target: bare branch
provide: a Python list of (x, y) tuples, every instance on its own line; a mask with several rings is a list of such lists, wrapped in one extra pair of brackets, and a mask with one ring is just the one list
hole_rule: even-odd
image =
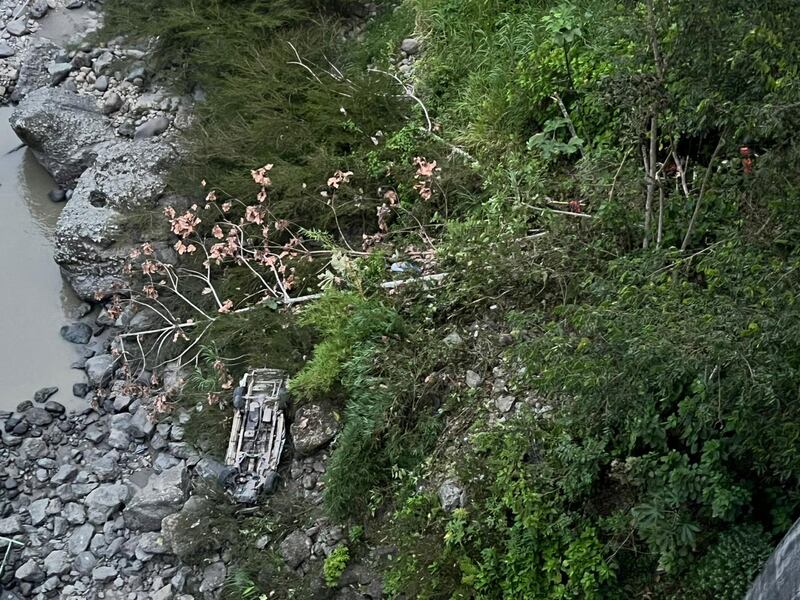
[[(574, 138), (578, 138), (578, 136), (572, 120), (568, 112), (566, 107), (558, 93), (554, 93), (551, 97), (558, 105), (566, 122), (571, 135)], [(584, 156), (583, 149), (579, 146), (578, 148), (582, 158)]]
[(650, 240), (650, 233), (652, 217), (652, 206), (656, 181), (657, 155), (658, 144), (657, 143), (657, 117), (654, 113), (651, 118), (650, 137), (650, 144), (649, 157), (646, 165), (648, 178), (645, 211), (643, 248), (648, 248)]
[(413, 86), (405, 83), (396, 75), (376, 68), (370, 67), (368, 71), (385, 75), (393, 79), (403, 88), (405, 95), (413, 100), (422, 108), (427, 125), (426, 132), (432, 132), (433, 128), (432, 122), (430, 118), (429, 113), (425, 105), (415, 94)]
[(685, 252), (689, 244), (693, 230), (695, 226), (710, 178), (714, 168), (714, 164), (719, 153), (725, 141), (723, 133), (713, 153), (706, 171), (692, 216), (688, 225), (687, 230), (681, 245), (681, 252)]

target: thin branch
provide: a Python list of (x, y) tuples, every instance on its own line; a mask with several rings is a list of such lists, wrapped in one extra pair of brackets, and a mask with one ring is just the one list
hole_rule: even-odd
[(681, 252), (685, 252), (689, 244), (693, 230), (695, 226), (710, 178), (713, 171), (715, 161), (725, 141), (723, 133), (712, 155), (704, 177), (694, 210), (681, 246)]
[(657, 75), (660, 83), (664, 81), (665, 73), (665, 66), (662, 53), (661, 52), (657, 29), (657, 20), (653, 0), (646, 0), (648, 12), (648, 27)]
[(433, 125), (429, 115), (429, 113), (424, 103), (415, 95), (413, 87), (404, 83), (397, 75), (371, 67), (367, 71), (385, 75), (395, 80), (404, 90), (406, 95), (413, 100), (422, 108), (427, 125), (427, 131), (430, 132), (433, 130)]
[(630, 153), (635, 146), (631, 146), (624, 155), (620, 165), (616, 172), (612, 182), (611, 188), (609, 192), (609, 203), (613, 198), (617, 182), (627, 159)]
[(648, 248), (650, 240), (650, 232), (652, 217), (652, 207), (656, 180), (657, 142), (657, 117), (654, 113), (651, 118), (649, 161), (647, 165), (647, 172), (648, 178), (645, 211), (643, 248)]
[(298, 65), (305, 69), (318, 83), (323, 84), (322, 80), (318, 77), (314, 71), (303, 62), (295, 46), (291, 42), (287, 42), (293, 51), (298, 61), (292, 61), (287, 64)]
[(663, 238), (663, 228), (664, 206), (665, 195), (661, 177), (657, 176), (658, 187), (659, 191), (658, 216), (657, 230), (656, 247), (658, 250), (661, 246)]
[(525, 203), (521, 203), (525, 206), (531, 209), (536, 211), (543, 212), (552, 213), (581, 218), (586, 218), (590, 219), (594, 218), (593, 215), (586, 214), (560, 210), (549, 208), (542, 207), (538, 207)]
[[(566, 122), (571, 135), (574, 138), (578, 138), (578, 136), (572, 120), (568, 112), (566, 107), (558, 93), (554, 93), (551, 97), (558, 105)], [(582, 147), (578, 146), (578, 149), (582, 158), (584, 155)]]

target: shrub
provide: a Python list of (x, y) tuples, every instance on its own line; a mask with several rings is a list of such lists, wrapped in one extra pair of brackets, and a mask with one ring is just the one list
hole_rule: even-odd
[(348, 565), (350, 559), (350, 555), (348, 547), (344, 545), (338, 545), (325, 560), (323, 564), (323, 573), (327, 587), (336, 587), (341, 577)]

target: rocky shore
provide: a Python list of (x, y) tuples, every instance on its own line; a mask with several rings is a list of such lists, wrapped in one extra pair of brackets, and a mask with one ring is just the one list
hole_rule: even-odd
[[(148, 373), (133, 382), (122, 369), (114, 345), (117, 334), (146, 322), (145, 316), (126, 313), (115, 319), (105, 310), (85, 304), (77, 321), (62, 328), (62, 337), (80, 346), (82, 358), (72, 366), (86, 371), (89, 384), (75, 384), (72, 394), (86, 399), (87, 408), (71, 413), (50, 397), (56, 390), (45, 387), (11, 412), (0, 412), (0, 536), (16, 541), (0, 578), (2, 600), (21, 598), (216, 598), (227, 574), (221, 556), (193, 568), (182, 566), (174, 551), (181, 548), (181, 532), (161, 533), (161, 520), (180, 511), (187, 504), (193, 473), (202, 472), (203, 462), (182, 439), (186, 413), (153, 423)], [(127, 285), (121, 267), (137, 237), (125, 229), (129, 214), (154, 209), (163, 198), (167, 165), (178, 157), (177, 131), (189, 123), (190, 99), (169, 97), (154, 82), (141, 61), (146, 49), (124, 46), (122, 39), (101, 48), (80, 41), (69, 51), (38, 34), (49, 19), (63, 19), (66, 11), (80, 11), (80, 34), (96, 28), (101, 16), (79, 0), (58, 1), (0, 2), (0, 99), (18, 104), (11, 120), (14, 130), (60, 186), (49, 194), (52, 201), (66, 201), (56, 231), (56, 259), (69, 283), (84, 300), (97, 303)], [(157, 250), (171, 258), (164, 243)]]

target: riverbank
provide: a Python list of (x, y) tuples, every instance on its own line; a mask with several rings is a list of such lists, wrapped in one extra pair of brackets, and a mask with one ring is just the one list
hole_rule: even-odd
[[(0, 535), (16, 541), (0, 579), (4, 600), (16, 598), (217, 598), (226, 570), (220, 559), (195, 568), (183, 567), (172, 551), (171, 539), (161, 532), (161, 518), (180, 512), (189, 497), (190, 479), (201, 458), (183, 442), (184, 413), (153, 423), (150, 373), (126, 373), (114, 342), (118, 334), (147, 325), (147, 315), (92, 304), (124, 289), (122, 265), (137, 237), (125, 232), (124, 220), (134, 210), (153, 210), (165, 189), (163, 165), (177, 156), (176, 125), (188, 118), (187, 101), (173, 98), (150, 84), (150, 76), (139, 62), (144, 51), (117, 43), (95, 48), (79, 39), (97, 26), (100, 16), (79, 2), (61, 3), (36, 2), (0, 5), (4, 30), (0, 40), (2, 95), (18, 104), (10, 116), (14, 129), (55, 181), (52, 188), (39, 191), (60, 215), (54, 224), (55, 252), (62, 274), (84, 302), (74, 301), (73, 320), (59, 323), (51, 333), (70, 349), (71, 356), (62, 367), (86, 371), (85, 384), (75, 374), (70, 382), (42, 381), (39, 392), (17, 393), (15, 409), (0, 411)], [(79, 400), (58, 402), (54, 395), (57, 387)], [(17, 343), (15, 359), (24, 360), (24, 347)], [(36, 361), (54, 359), (49, 353), (39, 353)], [(57, 45), (71, 40), (74, 50)], [(60, 282), (57, 268), (48, 273)], [(29, 373), (27, 385), (38, 378)]]

